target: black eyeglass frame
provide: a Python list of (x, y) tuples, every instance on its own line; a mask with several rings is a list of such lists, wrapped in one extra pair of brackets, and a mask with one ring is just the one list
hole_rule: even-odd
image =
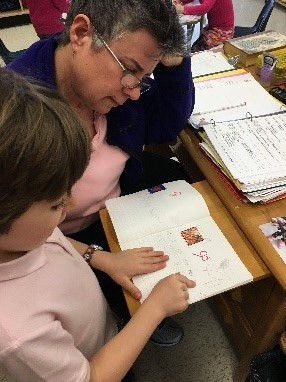
[[(123, 74), (121, 78), (121, 86), (127, 89), (134, 89), (140, 87), (140, 94), (142, 94), (149, 90), (152, 86), (145, 80), (144, 79), (140, 80), (128, 69), (123, 65), (114, 53), (98, 31), (93, 27), (94, 31), (96, 35), (104, 46), (115, 60), (118, 64), (122, 70)], [(126, 82), (128, 82), (128, 78), (132, 80), (130, 81), (135, 83), (131, 85)]]

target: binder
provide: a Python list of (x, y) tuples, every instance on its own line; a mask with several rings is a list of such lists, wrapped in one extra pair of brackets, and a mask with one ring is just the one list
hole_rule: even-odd
[[(194, 78), (196, 94), (196, 100), (193, 112), (189, 119), (190, 124), (201, 140), (200, 147), (204, 153), (212, 162), (217, 172), (226, 184), (239, 199), (244, 201), (266, 203), (286, 196), (286, 106), (268, 93), (255, 79), (250, 73), (243, 69), (235, 69), (233, 70)], [(279, 138), (275, 137), (275, 129), (281, 129)], [(271, 147), (276, 143), (277, 147), (273, 151)], [(239, 171), (239, 164), (245, 167)], [(260, 171), (263, 164), (264, 170)], [(257, 161), (257, 167), (253, 166)]]
[(243, 119), (250, 113), (253, 117), (261, 115), (276, 113), (280, 111), (281, 103), (267, 92), (255, 79), (252, 75), (243, 69), (238, 69), (230, 71), (196, 78), (194, 80), (196, 95), (195, 107), (192, 114), (189, 119), (189, 123), (193, 126), (194, 129), (199, 130), (213, 121), (220, 122)]
[(254, 203), (258, 202), (262, 203), (266, 203), (286, 197), (286, 108), (283, 104), (279, 112), (267, 115), (255, 116), (250, 115), (240, 120), (221, 122), (206, 125), (202, 134), (203, 140), (200, 144), (201, 149), (212, 161), (216, 167), (223, 175), (224, 180), (227, 184), (232, 186), (240, 198), (244, 197), (248, 201)]

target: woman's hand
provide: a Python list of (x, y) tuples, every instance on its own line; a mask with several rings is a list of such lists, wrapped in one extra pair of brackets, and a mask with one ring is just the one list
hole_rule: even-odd
[(182, 63), (183, 58), (182, 56), (170, 55), (164, 55), (160, 61), (161, 64), (167, 67), (171, 67), (178, 66)]
[(141, 298), (141, 291), (135, 286), (131, 280), (132, 277), (139, 274), (143, 274), (153, 272), (161, 269), (166, 266), (166, 261), (170, 258), (161, 251), (154, 251), (152, 247), (143, 247), (141, 248), (137, 248), (125, 250), (118, 253), (110, 253), (106, 252), (101, 258), (101, 267), (91, 264), (109, 274), (112, 279), (130, 293), (134, 298), (139, 299)]

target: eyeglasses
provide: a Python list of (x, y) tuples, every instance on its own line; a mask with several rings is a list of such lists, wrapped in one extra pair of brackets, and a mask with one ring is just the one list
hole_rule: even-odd
[(140, 80), (128, 69), (122, 64), (114, 53), (110, 48), (101, 35), (97, 32), (95, 28), (94, 29), (94, 30), (99, 39), (108, 51), (120, 66), (123, 72), (123, 74), (121, 78), (121, 84), (124, 88), (129, 89), (133, 89), (139, 87), (140, 87), (140, 94), (142, 94), (149, 90), (152, 86), (145, 80)]

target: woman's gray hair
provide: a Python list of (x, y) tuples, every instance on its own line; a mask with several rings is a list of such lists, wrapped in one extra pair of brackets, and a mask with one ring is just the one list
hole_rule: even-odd
[[(144, 28), (156, 39), (163, 54), (180, 54), (184, 53), (184, 33), (175, 8), (171, 0), (76, 0), (72, 0), (71, 5), (65, 23), (65, 30), (62, 35), (61, 44), (65, 45), (69, 43), (70, 39), (70, 29), (74, 19), (79, 14), (83, 14), (87, 16), (95, 29), (104, 39), (108, 43), (112, 40), (121, 36), (124, 32), (128, 31), (132, 32)], [(93, 47), (96, 49), (102, 46), (101, 41), (95, 38)]]

